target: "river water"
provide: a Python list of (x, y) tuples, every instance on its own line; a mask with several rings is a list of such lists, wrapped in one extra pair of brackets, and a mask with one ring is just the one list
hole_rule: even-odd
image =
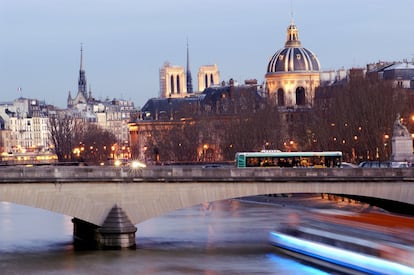
[(72, 244), (72, 234), (73, 226), (70, 217), (42, 210), (4, 202), (0, 202), (0, 269), (2, 274), (202, 274), (206, 275), (227, 274), (329, 274), (319, 268), (282, 254), (268, 243), (268, 232), (280, 222), (284, 222), (288, 214), (300, 210), (284, 205), (253, 203), (240, 200), (225, 200), (212, 203), (206, 203), (189, 208), (175, 211), (161, 217), (154, 218), (137, 225), (138, 230), (136, 236), (137, 248), (111, 251), (76, 251)]

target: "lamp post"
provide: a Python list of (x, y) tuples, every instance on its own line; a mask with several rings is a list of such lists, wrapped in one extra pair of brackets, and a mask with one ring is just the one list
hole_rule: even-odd
[(205, 163), (206, 159), (206, 155), (208, 147), (208, 144), (204, 144), (203, 147), (203, 160)]
[(385, 157), (387, 160), (389, 156), (388, 151), (389, 140), (390, 136), (388, 134), (384, 134), (384, 147)]

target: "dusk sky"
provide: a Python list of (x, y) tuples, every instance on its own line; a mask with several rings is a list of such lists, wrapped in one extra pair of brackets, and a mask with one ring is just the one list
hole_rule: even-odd
[(159, 95), (159, 70), (165, 62), (175, 65), (186, 66), (186, 46), (188, 38), (190, 49), (190, 67), (193, 78), (193, 87), (197, 86), (196, 76), (200, 65), (218, 64), (222, 82), (232, 78), (240, 82), (254, 78), (263, 83), (267, 64), (271, 56), (279, 49), (283, 47), (286, 40), (286, 30), (291, 20), (292, 9), (294, 21), (299, 30), (299, 37), (303, 47), (310, 49), (318, 56), (322, 70), (336, 70), (341, 68), (364, 67), (368, 62), (410, 60), (414, 59), (414, 23), (413, 18), (414, 0), (253, 0), (200, 0), (155, 0), (147, 1), (123, 0), (0, 0), (0, 102), (11, 101), (21, 96), (43, 100), (59, 107), (65, 107), (69, 90), (74, 97), (77, 92), (81, 42), (83, 46), (84, 65), (88, 84), (91, 88), (93, 96), (98, 99), (117, 98), (132, 100), (136, 106), (143, 106), (147, 100)]

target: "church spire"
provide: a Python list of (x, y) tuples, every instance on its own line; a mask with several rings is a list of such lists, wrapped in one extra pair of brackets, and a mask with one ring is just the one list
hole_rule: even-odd
[(190, 70), (189, 50), (188, 38), (187, 41), (187, 66), (186, 70), (187, 88), (187, 93), (193, 93), (192, 78)]
[(80, 55), (80, 70), (84, 70), (83, 65), (83, 45), (81, 42)]
[(78, 93), (82, 93), (86, 99), (87, 97), (87, 85), (85, 72), (83, 62), (83, 46), (81, 42), (80, 55), (80, 68), (79, 72), (78, 89)]

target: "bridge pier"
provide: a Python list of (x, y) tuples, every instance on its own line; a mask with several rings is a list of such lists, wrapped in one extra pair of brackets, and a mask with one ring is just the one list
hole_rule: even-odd
[(135, 240), (135, 233), (137, 229), (131, 222), (124, 211), (119, 206), (115, 205), (108, 214), (108, 215), (101, 227), (100, 226), (87, 222), (77, 218), (73, 218), (72, 221), (74, 225), (74, 244), (79, 248), (111, 249), (130, 248), (135, 248), (136, 245)]

